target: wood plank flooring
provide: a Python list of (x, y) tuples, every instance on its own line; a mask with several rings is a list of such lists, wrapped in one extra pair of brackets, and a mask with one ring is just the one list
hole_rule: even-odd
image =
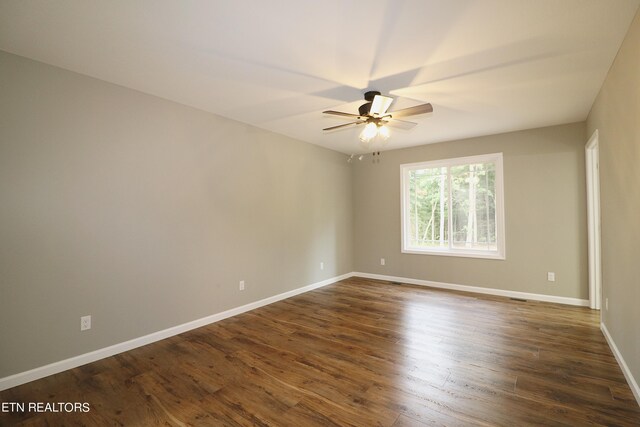
[(60, 425), (345, 426), (532, 426), (640, 425), (640, 410), (599, 328), (597, 312), (582, 308), (449, 291), (356, 278), (351, 278), (175, 337), (2, 392), (0, 402), (89, 402), (91, 412), (72, 414), (0, 414), (1, 425)]

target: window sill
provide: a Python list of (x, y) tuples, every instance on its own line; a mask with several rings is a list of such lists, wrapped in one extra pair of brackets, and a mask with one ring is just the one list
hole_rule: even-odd
[(466, 251), (448, 251), (409, 249), (402, 249), (401, 252), (408, 254), (424, 255), (447, 256), (457, 257), (476, 258), (498, 260), (506, 260), (506, 255), (495, 252), (497, 253), (486, 253)]

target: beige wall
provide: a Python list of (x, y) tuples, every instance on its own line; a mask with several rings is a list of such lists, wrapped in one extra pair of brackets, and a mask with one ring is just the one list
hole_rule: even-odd
[[(585, 174), (584, 161), (585, 123), (572, 124), (462, 140), (383, 152), (379, 163), (372, 163), (370, 157), (354, 164), (355, 236), (355, 267), (357, 271), (456, 284), (476, 286), (583, 299), (588, 299)], [(494, 260), (401, 253), (400, 190), (400, 164), (491, 153), (503, 152), (505, 198), (506, 260)], [(547, 282), (548, 271), (556, 272), (556, 282)], [(380, 266), (380, 258), (385, 258), (386, 266)]]
[[(191, 108), (0, 51), (0, 378), (170, 327), (312, 283), (352, 271), (351, 170), (343, 155)], [(92, 314), (94, 327), (88, 332), (79, 332), (79, 316)], [(238, 280), (246, 280), (246, 291), (238, 292)]]
[[(636, 16), (622, 45), (588, 117), (587, 126), (589, 136), (597, 129), (599, 133), (601, 197), (601, 233), (603, 296), (603, 320), (636, 380), (640, 382), (640, 264), (639, 260), (640, 246), (640, 11)], [(609, 310), (604, 309), (604, 298), (609, 299)]]

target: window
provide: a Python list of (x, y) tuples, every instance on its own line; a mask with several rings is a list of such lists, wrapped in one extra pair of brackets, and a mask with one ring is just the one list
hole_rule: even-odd
[(402, 252), (409, 253), (504, 259), (505, 250), (503, 195), (502, 153), (401, 165), (402, 205)]

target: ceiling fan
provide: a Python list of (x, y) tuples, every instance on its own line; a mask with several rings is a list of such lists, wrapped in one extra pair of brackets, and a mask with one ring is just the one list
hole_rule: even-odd
[(329, 110), (322, 112), (325, 114), (348, 117), (356, 120), (350, 123), (329, 127), (322, 130), (326, 131), (330, 131), (363, 124), (366, 125), (360, 135), (360, 140), (366, 143), (368, 143), (378, 136), (386, 140), (389, 136), (387, 125), (405, 129), (410, 129), (417, 125), (417, 123), (400, 120), (397, 118), (429, 113), (434, 110), (430, 103), (415, 106), (391, 112), (387, 112), (394, 98), (383, 96), (377, 91), (369, 91), (364, 94), (364, 98), (367, 102), (361, 105), (358, 110), (358, 114), (355, 114)]

